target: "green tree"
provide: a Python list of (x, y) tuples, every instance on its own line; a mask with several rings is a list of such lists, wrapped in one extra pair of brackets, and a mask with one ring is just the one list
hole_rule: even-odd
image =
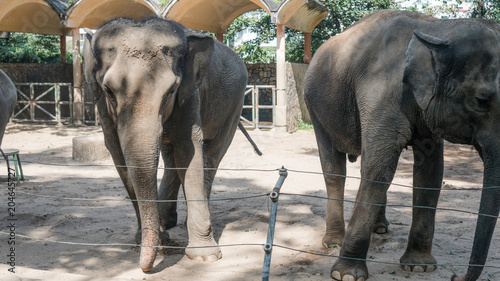
[(488, 0), (474, 0), (473, 3), (472, 8), (470, 12), (470, 16), (473, 18), (483, 18), (495, 20), (495, 21), (500, 22), (500, 1), (498, 0), (492, 0), (494, 1)]
[[(0, 62), (5, 63), (56, 63), (60, 62), (60, 37), (53, 35), (43, 35), (20, 33), (11, 33), (9, 39), (0, 39)], [(71, 62), (72, 54), (67, 52), (67, 58), (68, 62)]]
[[(328, 39), (351, 25), (365, 15), (377, 10), (397, 7), (394, 0), (373, 0), (369, 1), (353, 0), (338, 0), (332, 1), (320, 0), (329, 12), (328, 17), (321, 21), (312, 33), (312, 54)], [(245, 42), (236, 48), (236, 52), (247, 62), (253, 63), (258, 62), (271, 62), (275, 61), (275, 48), (263, 48), (260, 44), (272, 41), (276, 36), (276, 25), (272, 23), (269, 15), (262, 10), (258, 10), (250, 13), (245, 14), (236, 19), (228, 28), (228, 32), (225, 37), (225, 42), (229, 45), (233, 42), (237, 33), (247, 27), (253, 32), (257, 34), (257, 38)], [(286, 57), (287, 61), (296, 62), (303, 62), (304, 58), (304, 33), (288, 28), (286, 30)]]
[[(235, 48), (235, 52), (240, 55), (245, 62), (252, 63), (262, 62), (267, 63), (275, 61), (275, 47), (262, 47), (261, 44), (271, 42), (276, 36), (276, 25), (272, 23), (269, 15), (263, 10), (258, 10), (256, 11), (250, 12), (243, 15), (234, 20), (228, 28), (228, 32), (224, 37), (224, 43)], [(238, 40), (238, 32), (242, 31), (247, 28), (258, 36), (254, 39), (243, 42), (242, 45), (234, 46), (234, 42)]]

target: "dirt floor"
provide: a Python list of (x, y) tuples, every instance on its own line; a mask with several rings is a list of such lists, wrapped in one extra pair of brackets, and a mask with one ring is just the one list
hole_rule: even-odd
[[(327, 254), (338, 254), (338, 249), (323, 249), (321, 242), (325, 227), (326, 200), (298, 195), (326, 196), (314, 133), (302, 130), (292, 134), (269, 131), (251, 131), (251, 135), (263, 152), (263, 157), (255, 154), (241, 132), (237, 131), (233, 143), (223, 161), (214, 183), (212, 199), (233, 198), (225, 201), (213, 201), (210, 206), (215, 237), (222, 247), (223, 258), (216, 262), (195, 262), (185, 257), (182, 249), (167, 249), (158, 258), (152, 273), (144, 274), (138, 267), (139, 254), (136, 247), (132, 247), (137, 224), (132, 205), (126, 201), (127, 194), (110, 160), (83, 163), (72, 160), (72, 139), (76, 136), (103, 134), (98, 127), (73, 128), (57, 126), (9, 124), (2, 147), (19, 149), (26, 181), (15, 187), (15, 274), (9, 272), (9, 224), (7, 183), (1, 183), (0, 217), (2, 224), (0, 239), (0, 280), (204, 280), (261, 280), (264, 255), (262, 246), (266, 241), (270, 203), (265, 194), (271, 191), (279, 177), (277, 169), (283, 166), (290, 170), (281, 192), (297, 195), (280, 195), (274, 243), (294, 250), (274, 246), (269, 280), (329, 280), (330, 269), (335, 260)], [(402, 270), (398, 262), (405, 249), (411, 218), (411, 207), (389, 207), (387, 216), (391, 223), (389, 234), (372, 235), (368, 266), (371, 280), (448, 280), (453, 273), (464, 274), (469, 260), (476, 220), (475, 215), (444, 210), (438, 210), (433, 252), (440, 265), (433, 273), (413, 273)], [(482, 164), (475, 151), (471, 147), (447, 144), (445, 152), (445, 174), (444, 185), (448, 190), (442, 192), (438, 207), (477, 212), (480, 195), (480, 190), (461, 190), (467, 188), (480, 188), (482, 180)], [(388, 194), (388, 204), (410, 206), (412, 199), (412, 152), (404, 151), (393, 183)], [(486, 268), (479, 280), (500, 280), (500, 228), (498, 224), (486, 263), (498, 268)], [(179, 225), (169, 231), (172, 246), (187, 246), (187, 231), (185, 225), (186, 205), (179, 203)], [(359, 183), (359, 179), (349, 178), (346, 187), (346, 199), (354, 200)], [(348, 176), (359, 177), (359, 162), (348, 165)], [(346, 215), (348, 220), (353, 206), (346, 202)], [(5, 162), (0, 162), (1, 175), (6, 176)], [(254, 195), (262, 195), (254, 198), (243, 198)]]

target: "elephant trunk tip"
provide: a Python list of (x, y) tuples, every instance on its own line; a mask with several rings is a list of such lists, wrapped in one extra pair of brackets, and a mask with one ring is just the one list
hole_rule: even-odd
[(159, 240), (158, 235), (156, 232), (149, 229), (143, 229), (142, 234), (142, 243), (140, 255), (140, 266), (143, 272), (149, 272), (153, 267), (157, 252), (156, 246), (159, 244)]
[(144, 247), (141, 249), (140, 260), (140, 266), (143, 272), (149, 272), (153, 267), (154, 262), (156, 257), (156, 249), (153, 247)]

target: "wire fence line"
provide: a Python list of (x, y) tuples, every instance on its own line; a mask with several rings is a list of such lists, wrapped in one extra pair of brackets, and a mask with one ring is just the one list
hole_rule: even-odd
[[(38, 238), (20, 234), (16, 234), (16, 236), (21, 238), (51, 243), (66, 245), (94, 247), (148, 247), (160, 249), (186, 249), (209, 248), (219, 247), (223, 248), (236, 247), (264, 247), (266, 243), (244, 243), (222, 244), (211, 246), (165, 246), (161, 245), (155, 246), (142, 246), (141, 244), (125, 243), (93, 243), (81, 242), (61, 241), (42, 238)], [(412, 266), (435, 266), (450, 267), (454, 266), (459, 267), (468, 267), (466, 266), (500, 269), (500, 266), (492, 265), (462, 264), (452, 263), (454, 264), (409, 264), (393, 262), (381, 261), (377, 260), (374, 258), (363, 259), (359, 258), (349, 257), (325, 253), (320, 253), (291, 247), (278, 244), (272, 244), (273, 247), (306, 254), (318, 256), (334, 258), (341, 258), (356, 261), (362, 261), (381, 264), (403, 266), (407, 265)], [(0, 235), (10, 235), (10, 233), (0, 231)]]
[[(117, 165), (115, 164), (66, 164), (29, 161), (23, 160), (23, 163), (52, 166), (69, 167), (99, 167), (122, 168), (149, 169), (153, 168), (159, 170), (211, 170), (224, 171), (247, 172), (274, 172), (279, 171), (279, 168), (266, 169), (248, 168), (196, 168), (189, 168), (183, 167), (179, 168), (175, 167), (149, 166), (151, 167), (143, 166)], [(460, 188), (438, 187), (423, 187), (415, 186), (393, 182), (389, 182), (381, 181), (365, 178), (358, 176), (353, 176), (338, 174), (291, 169), (287, 169), (287, 171), (301, 174), (305, 174), (329, 176), (340, 177), (348, 179), (353, 179), (375, 183), (403, 187), (411, 189), (415, 189), (443, 191), (478, 191), (490, 189), (499, 189), (500, 186), (493, 186), (470, 188)]]
[[(186, 203), (184, 202), (222, 201), (243, 200), (264, 197), (270, 193), (245, 196), (240, 197), (224, 198), (199, 199), (195, 200), (180, 199), (166, 200), (148, 200), (124, 198), (75, 198), (38, 194), (30, 192), (16, 190), (17, 193), (32, 196), (48, 198), (52, 198), (58, 200), (85, 201), (117, 201), (171, 203), (171, 202)], [(348, 203), (369, 205), (382, 207), (383, 206), (397, 208), (414, 208), (431, 209), (463, 213), (473, 215), (489, 217), (499, 219), (500, 217), (471, 211), (450, 208), (422, 206), (390, 204), (382, 204), (358, 201), (346, 199), (332, 198), (321, 196), (303, 194), (281, 193), (283, 195), (306, 197), (326, 200), (343, 201)], [(471, 190), (478, 191), (486, 189), (493, 189), (500, 188), (500, 186), (494, 186), (470, 189), (466, 188), (454, 189), (422, 187), (414, 187), (410, 185), (395, 183), (378, 181), (355, 176), (351, 176), (318, 172), (291, 169), (287, 169), (288, 172), (292, 172), (300, 174), (323, 175), (335, 176), (377, 183), (392, 185), (414, 189), (457, 191)], [(74, 165), (38, 162), (22, 161), (29, 163), (43, 165), (70, 167), (86, 167), (90, 166), (107, 167), (130, 167), (130, 166), (91, 164), (82, 164)], [(278, 169), (232, 168), (219, 168), (218, 171), (257, 172), (275, 172), (280, 170)], [(179, 170), (194, 169), (192, 168), (163, 168), (159, 167), (158, 169)], [(213, 170), (217, 168), (198, 168), (205, 170)], [(134, 168), (146, 168), (144, 167), (139, 167), (131, 166)]]
[[(44, 197), (59, 200), (84, 201), (123, 201), (154, 202), (177, 202), (200, 201), (216, 201), (243, 200), (255, 198), (268, 197), (271, 193), (253, 195), (229, 198), (215, 198), (203, 200), (187, 200), (183, 199), (169, 200), (133, 200), (129, 198), (73, 198), (39, 194), (23, 191), (16, 189), (16, 194), (23, 194), (29, 196)], [(398, 208), (421, 208), (450, 211), (490, 217), (497, 219), (500, 217), (469, 211), (449, 208), (388, 204), (380, 204), (365, 202), (361, 202), (347, 199), (331, 198), (313, 195), (288, 193), (280, 193), (280, 196), (302, 197), (326, 200), (333, 200), (356, 204), (365, 204), (377, 206), (382, 206)], [(48, 239), (30, 237), (25, 235), (16, 234), (16, 236), (27, 239), (61, 244), (100, 247), (104, 246), (113, 247), (141, 247), (141, 245), (124, 243), (87, 243), (59, 241)], [(315, 252), (294, 248), (272, 243), (273, 247), (314, 255), (336, 258), (350, 259), (362, 261), (393, 265), (406, 265), (399, 263), (374, 260), (372, 257), (365, 259), (359, 259)], [(359, 177), (331, 174), (325, 174), (320, 172), (316, 172), (296, 170), (288, 170), (286, 171), (301, 174), (325, 175), (336, 176), (373, 182), (417, 189), (442, 190), (438, 188), (415, 187), (408, 185), (364, 179)], [(480, 267), (500, 269), (500, 266), (485, 265), (453, 264), (422, 264), (419, 266), (476, 266)], [(282, 170), (280, 169), (232, 169), (220, 168), (219, 171), (235, 171), (242, 172), (246, 171), (259, 172), (274, 172)], [(25, 162), (35, 164), (57, 166), (80, 166), (84, 167), (93, 166), (125, 167), (127, 166), (105, 165), (94, 165), (90, 164), (74, 165), (45, 163)], [(211, 247), (217, 247), (256, 246), (265, 247), (270, 245), (259, 243), (247, 243), (245, 244), (232, 244), (213, 246)], [(175, 246), (143, 246), (167, 249), (208, 248), (212, 246), (195, 247)], [(8, 233), (4, 232), (0, 232), (0, 235), (11, 235)], [(448, 189), (452, 191), (458, 191), (464, 189)], [(160, 168), (157, 169), (180, 169), (178, 168)], [(500, 188), (497, 186), (483, 188)], [(146, 168), (144, 167), (131, 167), (134, 168)], [(482, 190), (480, 188), (472, 190)], [(183, 170), (188, 168), (179, 168)], [(416, 264), (407, 264), (414, 266)]]
[[(30, 192), (16, 190), (16, 194), (21, 194), (38, 197), (46, 198), (50, 198), (58, 200), (83, 201), (93, 201), (97, 202), (104, 201), (133, 202), (147, 202), (168, 203), (175, 202), (179, 203), (192, 202), (202, 202), (206, 201), (209, 202), (226, 201), (243, 200), (267, 197), (270, 193), (236, 197), (203, 199), (195, 200), (182, 199), (168, 200), (144, 200), (125, 198), (80, 198), (64, 197), (38, 194)], [(405, 208), (413, 208), (430, 209), (462, 213), (473, 215), (489, 217), (499, 219), (500, 216), (497, 216), (459, 209), (438, 207), (420, 206), (397, 204), (384, 204), (365, 202), (347, 199), (332, 198), (324, 196), (292, 193), (282, 193), (279, 194), (283, 196), (302, 197), (313, 198), (317, 199), (337, 201), (341, 201), (354, 204), (359, 204), (376, 206), (380, 207)]]

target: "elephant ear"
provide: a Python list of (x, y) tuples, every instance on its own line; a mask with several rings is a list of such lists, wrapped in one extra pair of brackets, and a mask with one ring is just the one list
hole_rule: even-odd
[(178, 102), (180, 106), (197, 90), (201, 83), (209, 68), (214, 50), (214, 42), (212, 37), (201, 34), (189, 34), (187, 36), (188, 50), (189, 48), (188, 54), (185, 55), (184, 60), (183, 77), (178, 90)]
[(85, 28), (84, 44), (83, 51), (83, 67), (85, 79), (89, 89), (91, 92), (95, 101), (99, 100), (101, 95), (101, 91), (99, 86), (95, 78), (95, 69), (96, 61), (92, 47), (93, 32), (89, 28)]
[(425, 111), (429, 106), (430, 102), (435, 98), (438, 93), (439, 86), (443, 79), (450, 75), (453, 68), (451, 53), (449, 50), (450, 44), (444, 40), (425, 34), (417, 30), (415, 30), (412, 38), (407, 49), (403, 80), (403, 83), (409, 86), (420, 108)]

